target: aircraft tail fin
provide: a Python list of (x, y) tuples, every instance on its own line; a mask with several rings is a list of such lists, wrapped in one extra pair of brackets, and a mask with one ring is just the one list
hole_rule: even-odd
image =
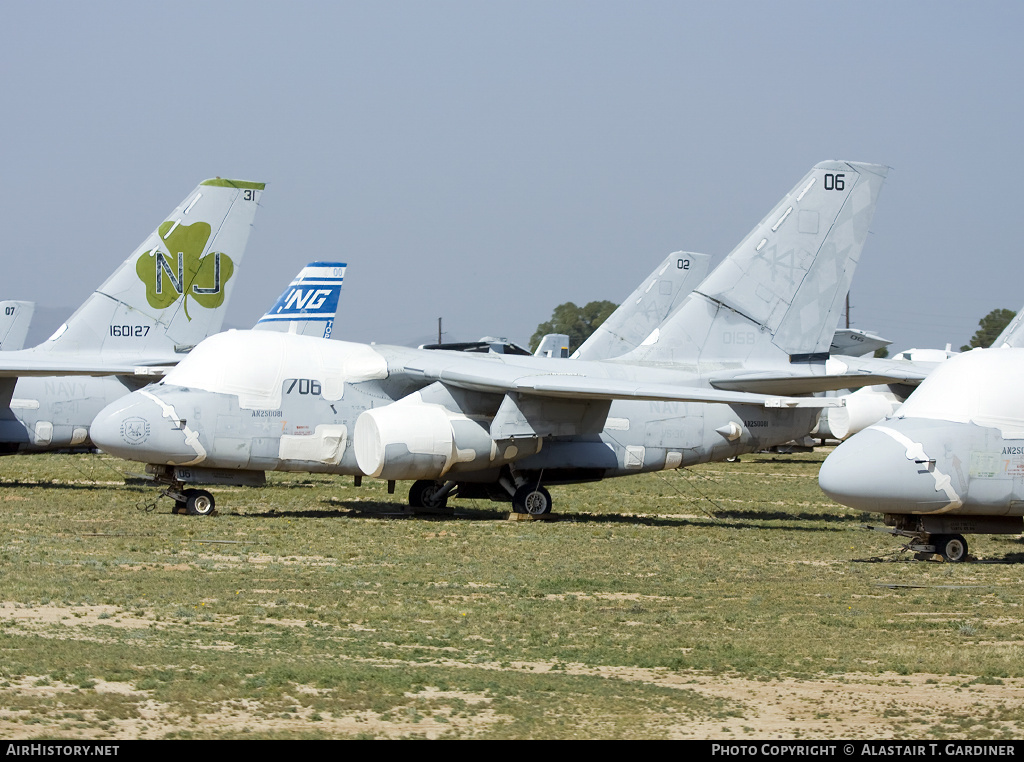
[(35, 309), (35, 303), (30, 301), (20, 301), (9, 300), (0, 302), (0, 351), (18, 350), (23, 348), (28, 331)]
[(178, 361), (181, 354), (221, 328), (234, 283), (234, 274), (242, 259), (264, 184), (218, 178), (204, 181), (191, 192), (153, 232), (46, 342), (36, 347), (36, 351), (98, 354), (105, 358), (149, 364)]
[(269, 311), (255, 324), (254, 329), (284, 332), (330, 339), (335, 320), (346, 267), (346, 263), (313, 262), (303, 268)]
[(788, 363), (826, 358), (849, 287), (864, 245), (880, 191), (888, 170), (886, 166), (840, 161), (828, 161), (817, 164), (694, 291), (664, 324), (654, 330), (628, 358), (634, 361), (661, 363), (694, 362), (740, 363), (756, 358), (762, 362)]
[(996, 348), (1019, 348), (1024, 347), (1024, 307), (1022, 307), (1011, 320), (997, 338), (992, 342), (991, 347)]
[(546, 357), (563, 358), (568, 357), (569, 337), (567, 334), (545, 334), (533, 355), (540, 357)]
[(691, 252), (675, 252), (669, 255), (654, 270), (572, 355), (574, 359), (597, 360), (618, 357), (634, 349), (675, 311), (694, 288), (703, 281), (709, 269), (710, 255)]

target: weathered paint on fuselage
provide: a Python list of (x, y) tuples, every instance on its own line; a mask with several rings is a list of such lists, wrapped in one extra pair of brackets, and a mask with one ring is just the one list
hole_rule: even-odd
[[(166, 381), (129, 396), (105, 415), (105, 449), (123, 457), (163, 465), (260, 470), (303, 471), (360, 475), (352, 444), (356, 420), (363, 411), (387, 405), (433, 383), (405, 372), (343, 385), (330, 399), (323, 394), (325, 379), (317, 377), (315, 368), (289, 366), (275, 405), (244, 407), (239, 395), (174, 386)], [(591, 480), (595, 472), (610, 477), (691, 465), (753, 451), (802, 436), (813, 427), (817, 412), (812, 409), (769, 409), (754, 406), (662, 401), (617, 401), (612, 401), (604, 431), (566, 436), (545, 436), (540, 452), (515, 461), (519, 471), (546, 471), (553, 481)], [(565, 363), (566, 372), (624, 377), (637, 368), (606, 363), (516, 357), (511, 363), (550, 371), (553, 363)], [(476, 464), (456, 469), (446, 477), (468, 482), (494, 482), (499, 470)], [(391, 368), (405, 368), (415, 360), (417, 350), (389, 347), (374, 347)], [(688, 370), (644, 368), (645, 377), (692, 385), (694, 374)]]
[(894, 418), (867, 428), (842, 444), (829, 456), (818, 475), (822, 490), (837, 502), (866, 511), (889, 514), (1000, 516), (1024, 516), (1024, 438), (1004, 435), (998, 428), (966, 423), (920, 418)]
[(0, 419), (0, 442), (6, 455), (15, 452), (41, 452), (91, 444), (88, 437), (89, 429), (95, 417), (103, 408), (137, 388), (116, 377), (58, 376), (54, 377), (24, 377), (17, 379), (12, 396), (10, 408)]

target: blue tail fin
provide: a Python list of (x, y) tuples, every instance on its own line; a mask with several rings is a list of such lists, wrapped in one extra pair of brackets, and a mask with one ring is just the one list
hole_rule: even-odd
[(327, 338), (331, 337), (338, 307), (340, 294), (347, 265), (343, 263), (323, 262), (313, 262), (304, 267), (268, 312), (253, 327), (258, 330), (268, 330)]

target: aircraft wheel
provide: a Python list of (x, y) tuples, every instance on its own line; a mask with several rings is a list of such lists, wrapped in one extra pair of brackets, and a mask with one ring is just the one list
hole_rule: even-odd
[(414, 482), (409, 492), (409, 505), (415, 508), (442, 509), (446, 507), (447, 503), (447, 495), (438, 498), (437, 493), (441, 490), (443, 486), (434, 481), (428, 480), (419, 480)]
[(210, 515), (214, 512), (215, 502), (213, 495), (206, 490), (188, 489), (183, 492), (186, 497), (185, 507), (187, 515), (200, 516), (206, 516)]
[(541, 515), (550, 513), (552, 506), (552, 499), (550, 494), (544, 487), (527, 484), (517, 489), (513, 497), (512, 502), (514, 512), (535, 515)]
[(961, 535), (943, 535), (932, 538), (937, 551), (946, 560), (952, 562), (961, 562), (966, 560), (968, 555), (968, 546), (965, 538)]

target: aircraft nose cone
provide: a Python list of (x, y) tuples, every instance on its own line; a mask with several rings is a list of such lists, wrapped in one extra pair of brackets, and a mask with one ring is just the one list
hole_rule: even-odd
[(842, 443), (826, 459), (819, 470), (819, 485), (828, 497), (838, 503), (866, 511), (882, 511), (879, 500), (886, 491), (879, 484), (899, 477), (888, 472), (898, 466), (901, 456), (894, 441), (870, 429), (859, 433)]
[[(898, 441), (893, 435), (877, 428), (868, 428), (844, 442), (827, 457), (819, 472), (819, 486), (835, 502), (863, 511), (883, 513), (906, 513), (936, 510), (949, 504), (953, 494), (948, 478), (936, 471), (937, 464), (926, 462), (936, 454), (926, 454), (926, 446), (905, 436), (905, 442)], [(908, 443), (911, 448), (912, 457), (908, 457)]]
[(126, 396), (106, 407), (98, 414), (90, 428), (91, 440), (103, 451), (121, 458), (142, 462), (178, 465), (198, 463), (197, 456), (205, 454), (198, 442), (188, 440), (180, 422), (175, 417), (172, 406), (160, 403), (154, 395), (143, 390)]

